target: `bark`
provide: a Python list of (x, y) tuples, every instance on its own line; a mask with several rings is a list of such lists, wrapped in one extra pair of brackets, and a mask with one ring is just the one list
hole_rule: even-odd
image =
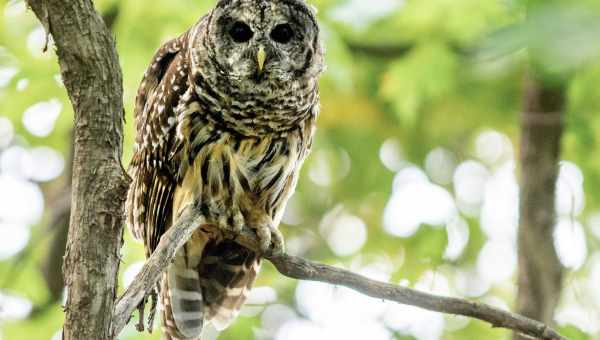
[[(554, 310), (560, 296), (562, 281), (562, 268), (554, 248), (553, 233), (555, 222), (555, 189), (560, 157), (560, 145), (562, 130), (561, 114), (565, 105), (565, 85), (550, 85), (531, 75), (526, 79), (524, 106), (521, 118), (521, 143), (520, 160), (521, 164), (520, 211), (520, 224), (518, 234), (518, 255), (519, 259), (517, 312), (525, 316), (548, 324), (552, 322)], [(515, 339), (525, 339), (519, 335), (515, 335)]]
[(113, 37), (89, 0), (29, 0), (28, 3), (48, 33), (54, 38), (63, 80), (73, 106), (75, 117), (71, 214), (68, 238), (63, 271), (68, 294), (63, 331), (63, 339), (110, 339), (110, 323), (116, 292), (119, 263), (119, 253), (122, 241), (123, 223), (122, 209), (128, 184), (121, 164), (123, 129), (122, 77)]
[[(64, 281), (61, 269), (63, 265), (63, 257), (66, 248), (69, 225), (69, 220), (71, 212), (71, 201), (72, 171), (74, 155), (74, 137), (72, 129), (68, 134), (71, 140), (68, 159), (67, 159), (65, 172), (57, 182), (61, 183), (60, 193), (51, 199), (52, 204), (45, 209), (51, 213), (52, 217), (48, 226), (48, 232), (51, 236), (51, 239), (47, 254), (42, 261), (42, 271), (44, 279), (50, 293), (50, 298), (45, 305), (50, 306), (62, 299), (64, 285)], [(116, 3), (102, 14), (102, 18), (109, 30), (111, 30), (119, 14), (119, 4)]]

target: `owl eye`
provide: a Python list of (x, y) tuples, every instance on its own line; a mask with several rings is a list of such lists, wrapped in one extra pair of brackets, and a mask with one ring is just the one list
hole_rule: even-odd
[(234, 24), (229, 31), (229, 34), (234, 41), (238, 43), (241, 43), (249, 41), (253, 36), (254, 34), (250, 27), (245, 23), (240, 21), (239, 21), (234, 23)]
[(287, 24), (280, 24), (274, 27), (274, 29), (272, 30), (270, 35), (273, 40), (279, 43), (285, 44), (289, 42), (290, 42), (294, 35), (294, 33), (291, 26), (290, 25), (286, 23)]

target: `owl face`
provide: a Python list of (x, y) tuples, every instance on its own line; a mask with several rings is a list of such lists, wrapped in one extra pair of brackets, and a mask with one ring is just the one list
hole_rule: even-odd
[(301, 0), (220, 0), (212, 13), (205, 41), (218, 73), (237, 86), (250, 88), (266, 83), (277, 86), (285, 86), (288, 82), (301, 78), (309, 77), (314, 78), (321, 72), (322, 56), (319, 39), (319, 31), (313, 11)]

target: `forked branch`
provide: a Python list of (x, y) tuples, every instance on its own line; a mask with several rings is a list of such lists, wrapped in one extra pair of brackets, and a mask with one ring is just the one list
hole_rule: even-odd
[[(488, 322), (494, 327), (506, 328), (534, 338), (548, 340), (566, 340), (561, 335), (543, 323), (481, 303), (458, 298), (439, 296), (392, 284), (370, 279), (346, 270), (323, 264), (313, 262), (300, 257), (285, 254), (266, 258), (274, 265), (280, 273), (291, 278), (302, 280), (318, 281), (347, 287), (374, 298), (383, 299), (442, 313), (466, 316)], [(197, 221), (200, 216), (189, 207), (182, 215), (177, 224), (169, 229), (162, 237), (158, 246), (134, 281), (117, 301), (113, 321), (113, 336), (118, 335), (125, 325), (138, 305), (157, 283), (163, 271), (173, 258), (176, 250), (186, 242), (195, 229), (201, 225)], [(245, 230), (235, 241), (251, 249), (258, 249), (258, 244), (253, 232)]]

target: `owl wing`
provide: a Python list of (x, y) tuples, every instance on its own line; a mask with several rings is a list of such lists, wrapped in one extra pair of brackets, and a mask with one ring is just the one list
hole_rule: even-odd
[(127, 218), (130, 229), (135, 237), (144, 241), (147, 256), (151, 254), (158, 244), (161, 236), (171, 223), (173, 194), (177, 183), (177, 157), (180, 152), (176, 131), (176, 109), (181, 97), (187, 88), (189, 66), (185, 51), (187, 38), (187, 33), (180, 37), (167, 42), (157, 51), (143, 78), (136, 98), (134, 114), (136, 130), (135, 150), (129, 171), (133, 180), (127, 197)]

